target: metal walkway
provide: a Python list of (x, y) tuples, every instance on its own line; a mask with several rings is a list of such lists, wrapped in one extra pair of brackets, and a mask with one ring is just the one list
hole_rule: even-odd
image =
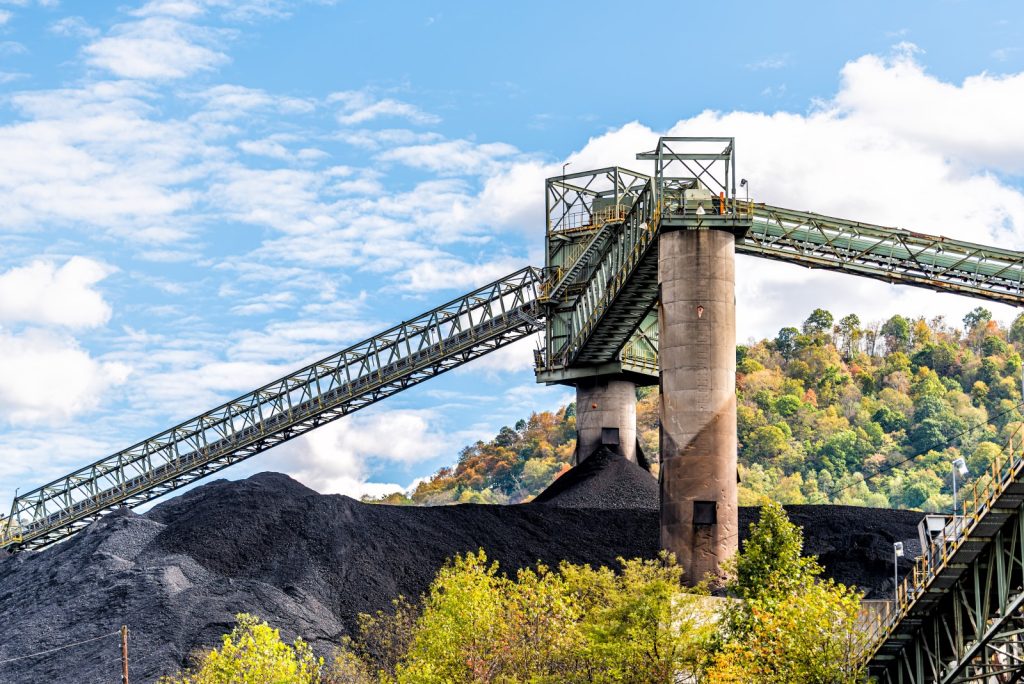
[(1001, 458), (994, 463), (990, 472), (965, 490), (962, 508), (898, 587), (896, 600), (875, 616), (870, 627), (864, 661), (881, 684), (950, 684), (957, 682), (1006, 683), (1024, 681), (1024, 507), (1024, 439), (1015, 432)]
[(737, 253), (773, 259), (815, 268), (823, 268), (895, 283), (911, 285), (1019, 306), (1024, 305), (1024, 253), (967, 242), (766, 205), (757, 204), (748, 206), (753, 216), (753, 227), (737, 245)]
[(0, 518), (0, 548), (11, 550), (38, 549), (69, 536), (114, 507), (139, 505), (378, 401), (542, 329), (537, 298), (542, 275), (534, 268), (525, 268), (342, 351), (46, 485), (15, 498), (8, 518)]

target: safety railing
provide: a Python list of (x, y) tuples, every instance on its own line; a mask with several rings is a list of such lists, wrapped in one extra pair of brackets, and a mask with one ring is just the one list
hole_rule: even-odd
[(12, 521), (5, 517), (0, 517), (0, 549), (7, 545), (20, 543), (23, 539), (22, 533), (17, 521)]
[(578, 299), (573, 311), (571, 336), (563, 349), (562, 365), (569, 365), (580, 351), (611, 303), (625, 284), (630, 273), (637, 267), (656, 235), (660, 221), (661, 206), (654, 200), (651, 182), (647, 186), (624, 220), (621, 232), (612, 248), (605, 256), (584, 292)]
[(1024, 438), (1014, 449), (1014, 442), (1021, 430), (1022, 423), (1011, 435), (1004, 450), (997, 456), (988, 472), (989, 479), (978, 478), (960, 490), (964, 495), (958, 512), (954, 511), (953, 522), (944, 528), (943, 534), (932, 540), (926, 553), (916, 559), (912, 570), (897, 587), (894, 599), (888, 608), (879, 610), (867, 624), (868, 633), (867, 646), (861, 661), (866, 663), (887, 639), (935, 579), (946, 567), (956, 553), (970, 537), (980, 522), (1010, 485), (1014, 483), (1024, 469)]
[(624, 205), (615, 205), (592, 211), (571, 212), (565, 215), (560, 221), (556, 232), (562, 232), (595, 228), (609, 222), (622, 221), (629, 211), (629, 207)]

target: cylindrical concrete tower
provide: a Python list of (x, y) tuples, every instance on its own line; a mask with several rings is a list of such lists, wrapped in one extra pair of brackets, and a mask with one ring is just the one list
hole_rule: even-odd
[(636, 463), (636, 384), (632, 381), (604, 377), (581, 380), (576, 386), (577, 461), (582, 462), (604, 443), (631, 461)]
[(674, 553), (685, 570), (688, 583), (697, 583), (708, 573), (719, 576), (721, 563), (736, 552), (738, 536), (737, 503), (737, 435), (735, 385), (735, 235), (727, 230), (682, 230), (663, 232), (659, 239), (659, 358), (661, 369), (661, 546)]

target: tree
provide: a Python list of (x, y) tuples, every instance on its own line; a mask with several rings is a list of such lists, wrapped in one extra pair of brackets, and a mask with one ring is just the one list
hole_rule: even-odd
[(726, 638), (708, 664), (706, 681), (716, 684), (788, 684), (793, 682), (851, 684), (861, 681), (863, 674), (856, 657), (864, 645), (858, 622), (861, 598), (855, 591), (832, 581), (816, 581), (823, 568), (813, 559), (802, 556), (803, 538), (801, 529), (791, 523), (780, 505), (770, 502), (762, 506), (759, 521), (751, 525), (750, 535), (735, 559), (735, 575), (729, 586), (730, 594), (742, 599), (736, 606), (728, 608), (723, 621), (726, 627)]
[(830, 580), (808, 585), (802, 593), (785, 596), (770, 610), (757, 605), (752, 608), (752, 627), (744, 640), (730, 641), (716, 656), (705, 680), (711, 684), (856, 684), (864, 680), (858, 658), (867, 641), (859, 626), (860, 596), (853, 590)]
[(803, 538), (802, 529), (790, 522), (782, 505), (768, 500), (761, 508), (758, 520), (750, 525), (750, 534), (736, 557), (733, 577), (727, 586), (729, 593), (735, 597), (749, 601), (763, 600), (769, 603), (781, 596), (796, 592), (803, 588), (822, 572), (822, 568), (815, 559), (802, 556)]
[(825, 333), (829, 333), (832, 329), (834, 318), (830, 312), (820, 308), (813, 310), (803, 324), (803, 332), (809, 335), (813, 335)]
[(1024, 343), (1024, 312), (1016, 317), (1012, 323), (1008, 334), (1008, 338), (1011, 343), (1018, 344)]
[(972, 334), (981, 327), (988, 323), (992, 318), (992, 313), (983, 307), (977, 307), (964, 316), (963, 322), (968, 333)]
[(795, 327), (785, 327), (780, 329), (775, 341), (775, 349), (786, 359), (792, 358), (796, 351), (796, 340), (800, 333)]
[(886, 348), (889, 353), (897, 351), (906, 351), (909, 344), (911, 330), (909, 322), (902, 316), (898, 315), (894, 315), (883, 324), (880, 333), (885, 339), (886, 343)]
[(672, 684), (680, 671), (694, 671), (703, 652), (703, 645), (714, 625), (712, 610), (702, 601), (703, 588), (687, 591), (681, 588), (682, 570), (667, 553), (655, 560), (621, 560), (621, 573), (564, 563), (555, 572), (543, 565), (519, 571), (513, 580), (498, 573), (497, 564), (489, 564), (483, 551), (455, 557), (437, 575), (424, 602), (423, 613), (416, 622), (408, 653), (396, 669), (398, 683), (569, 682), (609, 683), (620, 682)]
[(849, 314), (839, 320), (839, 329), (842, 341), (842, 348), (847, 358), (851, 357), (854, 351), (857, 347), (861, 334), (860, 326), (861, 322), (859, 318), (856, 314)]
[(314, 657), (312, 650), (300, 637), (290, 646), (281, 640), (279, 632), (257, 617), (240, 612), (236, 617), (236, 625), (231, 633), (222, 637), (222, 647), (213, 649), (201, 658), (196, 668), (174, 676), (161, 679), (162, 684), (288, 684), (319, 684), (323, 661)]

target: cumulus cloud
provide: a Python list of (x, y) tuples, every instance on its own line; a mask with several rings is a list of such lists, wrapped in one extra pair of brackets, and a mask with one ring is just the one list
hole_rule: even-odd
[(0, 323), (25, 323), (64, 326), (68, 328), (89, 328), (105, 324), (111, 316), (111, 307), (94, 287), (114, 271), (112, 267), (91, 259), (75, 256), (58, 267), (54, 262), (40, 260), (0, 273)]
[(433, 427), (434, 415), (429, 411), (399, 410), (349, 416), (317, 430), (296, 441), (275, 449), (272, 458), (273, 465), (310, 487), (322, 493), (337, 493), (357, 497), (367, 494), (379, 495), (407, 489), (399, 484), (369, 483), (375, 466), (383, 462), (408, 465), (436, 458), (453, 450), (447, 435)]
[(18, 335), (0, 328), (0, 413), (8, 423), (29, 422), (53, 422), (66, 420), (82, 412), (95, 408), (106, 390), (125, 381), (131, 369), (124, 363), (99, 361), (85, 351), (70, 337), (39, 329), (30, 329)]
[(202, 71), (209, 71), (229, 61), (227, 55), (213, 46), (226, 35), (226, 31), (203, 28), (180, 20), (185, 6), (192, 7), (189, 3), (159, 3), (160, 7), (148, 5), (140, 11), (141, 19), (116, 25), (109, 34), (86, 46), (84, 52), (90, 64), (122, 78), (163, 80), (180, 79)]

